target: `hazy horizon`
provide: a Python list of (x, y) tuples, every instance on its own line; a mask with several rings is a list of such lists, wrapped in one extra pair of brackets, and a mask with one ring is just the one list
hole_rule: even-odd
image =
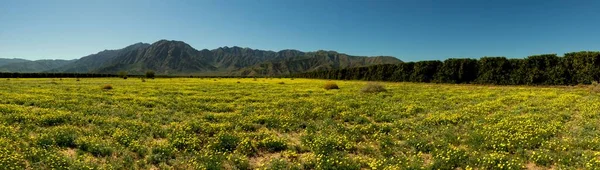
[(492, 2), (470, 1), (325, 1), (274, 1), (270, 0), (250, 1), (124, 1), (81, 1), (61, 0), (52, 2), (31, 0), (19, 1), (7, 0), (0, 8), (0, 58), (21, 58), (30, 60), (49, 59), (75, 59), (107, 49), (119, 49), (138, 42), (151, 43), (162, 39), (183, 41), (198, 49), (213, 49), (225, 46), (235, 46), (274, 51), (293, 49), (304, 51), (331, 50), (352, 55), (369, 56), (393, 56), (405, 61), (442, 60), (449, 58), (477, 58), (485, 56), (505, 56), (511, 58), (521, 58), (530, 55), (552, 53), (559, 54), (585, 50), (598, 51), (600, 44), (594, 38), (600, 35), (596, 28), (599, 24), (592, 22), (600, 19), (599, 1), (496, 1)]

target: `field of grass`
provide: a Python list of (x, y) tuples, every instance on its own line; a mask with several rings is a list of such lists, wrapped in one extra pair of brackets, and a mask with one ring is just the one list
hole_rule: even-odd
[[(98, 78), (92, 79), (0, 79), (0, 169), (86, 169), (90, 168), (113, 169), (365, 169), (517, 169), (525, 168), (591, 169), (600, 167), (600, 95), (580, 87), (533, 87), (423, 84), (407, 83), (382, 83), (388, 92), (364, 93), (360, 90), (368, 83), (359, 81), (335, 81), (340, 90), (323, 90), (326, 80), (290, 79), (201, 79), (197, 78), (149, 79), (143, 82), (139, 79)], [(113, 89), (102, 89), (108, 83)]]

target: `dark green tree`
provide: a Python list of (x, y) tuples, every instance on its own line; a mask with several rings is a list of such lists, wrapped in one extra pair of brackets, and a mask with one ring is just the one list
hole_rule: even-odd
[(151, 71), (147, 71), (145, 74), (146, 78), (154, 79), (155, 77), (155, 72), (150, 70)]
[(432, 60), (434, 61), (424, 61), (416, 62), (414, 65), (413, 73), (410, 79), (414, 82), (430, 82), (435, 79), (434, 78), (442, 64), (442, 62), (437, 60)]
[(127, 77), (127, 72), (123, 71), (122, 71), (118, 73), (119, 77), (123, 78)]

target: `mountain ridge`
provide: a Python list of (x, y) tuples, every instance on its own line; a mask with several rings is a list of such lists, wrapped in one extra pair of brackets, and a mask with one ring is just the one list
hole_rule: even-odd
[(0, 66), (0, 72), (10, 72), (29, 73), (44, 72), (44, 71), (60, 67), (65, 65), (71, 62), (73, 62), (76, 60), (71, 60), (51, 59), (41, 59), (43, 60), (38, 60), (21, 62), (9, 64), (4, 65)]
[(32, 60), (28, 60), (17, 58), (0, 58), (0, 66), (2, 66), (10, 64), (26, 62), (28, 62)]
[(235, 76), (264, 75), (277, 75), (297, 73), (309, 71), (320, 71), (324, 70), (366, 66), (377, 64), (390, 64), (403, 63), (399, 59), (389, 56), (376, 56), (372, 57), (348, 55), (334, 51), (321, 50), (313, 52), (304, 52), (292, 49), (286, 49), (278, 51), (262, 50), (236, 46), (230, 47), (225, 46), (210, 50), (206, 49), (198, 50), (183, 41), (169, 40), (162, 39), (151, 44), (145, 43), (136, 43), (120, 49), (110, 50), (104, 50), (97, 53), (88, 55), (56, 67), (50, 68), (42, 72), (98, 73), (109, 73), (113, 74), (124, 71), (133, 74), (143, 74), (147, 71), (152, 70), (158, 74), (171, 75), (231, 75)]

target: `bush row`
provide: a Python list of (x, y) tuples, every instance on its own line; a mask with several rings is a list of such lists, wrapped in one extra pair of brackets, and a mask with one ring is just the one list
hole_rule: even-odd
[(492, 84), (505, 85), (564, 85), (587, 84), (600, 80), (600, 52), (595, 52), (583, 51), (581, 52), (566, 53), (564, 57), (560, 57), (555, 54), (549, 54), (530, 56), (524, 59), (508, 59), (504, 57), (483, 57), (479, 59), (457, 59), (453, 58), (442, 61), (435, 60), (431, 61), (408, 62), (395, 65), (391, 64), (377, 65), (366, 67), (351, 68), (336, 70), (323, 71), (303, 73), (293, 75), (290, 77), (350, 80), (387, 81), (408, 82), (460, 83)]

